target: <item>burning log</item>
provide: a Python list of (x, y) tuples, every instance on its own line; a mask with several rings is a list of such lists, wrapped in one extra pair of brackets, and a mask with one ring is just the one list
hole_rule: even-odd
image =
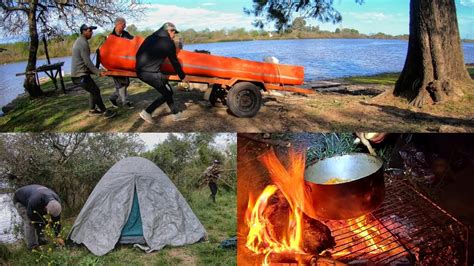
[(297, 254), (285, 252), (286, 253), (273, 253), (269, 255), (268, 259), (271, 263), (272, 266), (275, 265), (309, 265), (313, 266), (314, 265), (318, 265), (317, 262), (317, 255), (303, 254)]
[[(311, 254), (318, 254), (323, 251), (334, 246), (335, 242), (330, 230), (327, 226), (317, 220), (311, 218), (303, 213), (302, 226), (302, 242), (301, 246), (304, 252)], [(267, 207), (264, 212), (264, 215), (267, 216), (272, 226), (268, 229), (271, 230), (273, 235), (282, 235), (288, 227), (288, 217), (291, 210), (288, 202), (280, 191), (277, 191), (269, 200)]]

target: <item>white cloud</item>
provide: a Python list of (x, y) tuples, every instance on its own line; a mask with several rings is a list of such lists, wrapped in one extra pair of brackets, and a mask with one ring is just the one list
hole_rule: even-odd
[(193, 28), (191, 29), (202, 30), (208, 28), (212, 30), (226, 28), (243, 27), (248, 29), (252, 28), (252, 18), (242, 13), (234, 13), (209, 10), (201, 7), (189, 8), (181, 7), (174, 5), (151, 4), (146, 6), (147, 13), (140, 19), (130, 19), (129, 24), (135, 24), (140, 29), (144, 29), (148, 28), (153, 29), (158, 29), (165, 22), (169, 21), (174, 23), (180, 30)]
[(378, 21), (386, 21), (392, 18), (392, 15), (388, 15), (381, 12), (374, 12), (358, 13), (352, 12), (347, 14), (357, 19), (363, 20)]
[(468, 7), (474, 7), (474, 0), (462, 0), (460, 1), (461, 5)]
[(215, 6), (216, 4), (217, 3), (209, 2), (207, 2), (205, 3), (200, 4), (203, 6)]
[(138, 135), (141, 140), (145, 143), (145, 149), (147, 150), (151, 150), (153, 149), (155, 145), (159, 144), (165, 140), (167, 138), (168, 134), (169, 133), (139, 133)]

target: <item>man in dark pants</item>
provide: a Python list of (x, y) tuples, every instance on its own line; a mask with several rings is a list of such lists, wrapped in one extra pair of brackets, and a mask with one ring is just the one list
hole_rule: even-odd
[(23, 220), (24, 226), (24, 233), (28, 249), (32, 249), (47, 243), (44, 237), (43, 230), (47, 223), (48, 219), (44, 218), (47, 214), (51, 216), (52, 226), (54, 229), (56, 237), (58, 236), (61, 230), (60, 217), (61, 211), (61, 207), (58, 196), (55, 192), (48, 188), (40, 185), (28, 185), (18, 189), (14, 194), (13, 201), (19, 213)]
[(174, 121), (187, 119), (182, 114), (178, 112), (174, 104), (173, 97), (172, 98), (173, 92), (164, 75), (160, 71), (160, 66), (166, 58), (168, 58), (176, 72), (182, 81), (187, 82), (185, 75), (177, 58), (176, 47), (173, 39), (178, 32), (174, 24), (167, 22), (158, 30), (144, 40), (137, 53), (136, 58), (136, 72), (139, 79), (156, 89), (161, 95), (145, 109), (140, 113), (140, 117), (147, 122), (154, 124), (152, 113), (161, 105), (166, 102), (172, 112)]
[(71, 74), (71, 79), (74, 84), (79, 85), (90, 94), (89, 103), (90, 107), (89, 114), (94, 115), (104, 115), (105, 118), (109, 118), (113, 117), (117, 114), (111, 110), (107, 110), (101, 98), (100, 90), (90, 75), (93, 74), (100, 75), (100, 71), (92, 62), (90, 58), (90, 49), (88, 41), (92, 36), (93, 32), (92, 31), (98, 27), (83, 25), (80, 28), (81, 35), (74, 43), (72, 51)]
[(217, 184), (216, 182), (219, 177), (220, 179), (220, 173), (222, 172), (220, 166), (220, 161), (218, 160), (214, 160), (213, 164), (207, 168), (203, 174), (205, 182), (206, 181), (207, 181), (211, 192), (210, 197), (214, 203), (216, 200), (216, 196), (218, 189)]
[[(113, 107), (118, 108), (118, 102), (119, 96), (123, 106), (129, 109), (133, 109), (134, 107), (131, 102), (127, 100), (127, 89), (130, 83), (130, 79), (128, 77), (114, 76), (113, 78), (115, 85), (116, 90), (109, 98), (110, 102), (112, 103)], [(134, 38), (131, 34), (125, 31), (126, 25), (126, 20), (122, 17), (118, 17), (115, 21), (115, 26), (111, 34), (112, 35), (130, 40)]]

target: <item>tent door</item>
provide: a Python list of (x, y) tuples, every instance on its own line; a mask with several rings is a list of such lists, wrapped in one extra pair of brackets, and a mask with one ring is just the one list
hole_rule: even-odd
[(132, 208), (128, 219), (122, 230), (120, 240), (119, 238), (119, 243), (124, 244), (136, 244), (134, 243), (143, 244), (147, 244), (143, 236), (143, 230), (139, 204), (136, 189), (135, 187), (134, 191), (134, 195), (133, 199)]

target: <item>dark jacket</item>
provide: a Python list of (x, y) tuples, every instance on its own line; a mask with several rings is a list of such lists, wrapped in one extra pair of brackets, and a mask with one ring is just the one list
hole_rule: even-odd
[(141, 72), (160, 72), (160, 66), (167, 57), (180, 78), (180, 79), (184, 79), (185, 75), (179, 62), (177, 58), (175, 45), (173, 41), (166, 30), (161, 29), (146, 38), (140, 47), (137, 53), (136, 58), (136, 71), (138, 75)]
[(119, 35), (115, 32), (115, 28), (114, 28), (111, 34), (111, 35), (115, 35), (115, 36), (131, 40), (132, 39), (135, 37), (128, 32), (124, 30), (123, 30), (121, 35)]
[(213, 164), (207, 168), (203, 174), (204, 178), (204, 181), (209, 183), (212, 182), (216, 182), (219, 177), (220, 179), (220, 175), (222, 171), (219, 165)]
[[(44, 223), (44, 219), (43, 216), (47, 214), (46, 210), (46, 206), (49, 202), (53, 200), (60, 201), (58, 195), (52, 190), (46, 187), (39, 185), (32, 184), (34, 185), (29, 185), (19, 188), (14, 194), (13, 198), (14, 202), (19, 202), (27, 208), (27, 214), (30, 219), (35, 222)], [(56, 222), (60, 220), (60, 216), (56, 217), (52, 217), (53, 222)]]

